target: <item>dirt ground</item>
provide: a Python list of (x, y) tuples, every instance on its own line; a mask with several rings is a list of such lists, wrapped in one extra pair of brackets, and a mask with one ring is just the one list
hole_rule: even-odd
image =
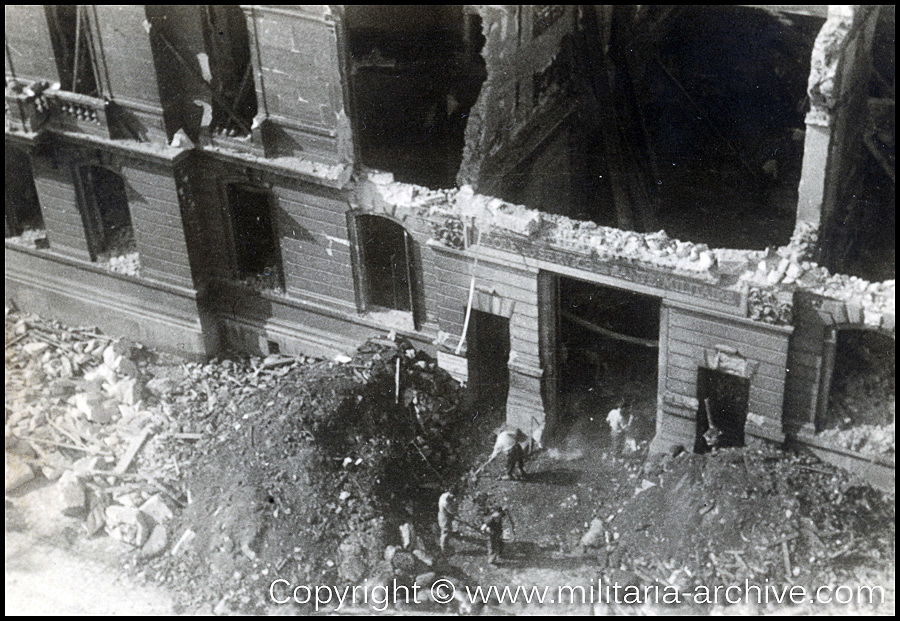
[[(7, 451), (31, 463), (37, 478), (7, 493), (6, 555), (7, 612), (297, 614), (317, 612), (309, 605), (273, 603), (268, 590), (276, 578), (294, 585), (377, 585), (395, 579), (427, 585), (443, 575), (459, 586), (587, 587), (601, 580), (644, 587), (653, 585), (686, 591), (700, 585), (763, 583), (783, 585), (884, 585), (886, 604), (848, 607), (687, 605), (675, 608), (621, 603), (487, 604), (487, 612), (524, 614), (789, 613), (892, 613), (894, 608), (894, 499), (811, 457), (751, 446), (701, 456), (686, 453), (647, 460), (653, 428), (654, 397), (629, 388), (627, 415), (634, 420), (614, 455), (604, 415), (621, 395), (603, 390), (577, 399), (567, 437), (530, 455), (523, 480), (505, 480), (503, 456), (472, 476), (490, 453), (502, 412), (475, 412), (466, 395), (429, 357), (382, 335), (342, 362), (273, 356), (264, 360), (232, 355), (202, 364), (182, 361), (134, 346), (92, 344), (101, 336), (7, 313)], [(86, 420), (76, 407), (78, 391), (92, 389), (80, 378), (104, 362), (99, 350), (113, 346), (132, 353), (134, 368), (116, 359), (141, 385), (140, 400), (108, 419)], [(96, 507), (142, 505), (159, 494), (174, 515), (164, 519), (164, 550), (155, 552), (86, 530)], [(83, 481), (89, 494), (85, 512), (62, 515), (60, 483), (46, 480), (48, 464), (20, 441), (48, 443), (61, 428), (72, 434), (80, 449), (58, 449), (68, 468), (90, 447), (112, 452), (107, 464), (95, 462)], [(437, 548), (437, 495), (455, 483), (461, 491), (459, 532), (446, 556)], [(486, 561), (483, 508), (501, 504), (512, 518), (502, 559), (495, 565)], [(71, 373), (77, 395), (57, 397), (59, 356), (88, 351)], [(149, 436), (122, 476), (112, 470), (133, 443), (135, 417)], [(412, 523), (419, 541), (403, 551), (399, 526)], [(432, 612), (458, 612), (456, 605), (427, 607)], [(427, 609), (397, 605), (386, 614)], [(607, 386), (624, 385), (624, 378), (606, 377)], [(112, 392), (122, 379), (104, 384)]]
[(46, 480), (36, 480), (6, 497), (5, 521), (5, 611), (7, 615), (57, 615), (62, 614), (85, 615), (173, 615), (173, 599), (166, 589), (137, 581), (122, 570), (122, 556), (128, 552), (128, 547), (109, 538), (84, 538), (79, 520), (60, 516), (56, 491)]

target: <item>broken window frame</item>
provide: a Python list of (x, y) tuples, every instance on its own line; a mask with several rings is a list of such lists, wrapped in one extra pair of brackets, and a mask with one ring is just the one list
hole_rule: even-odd
[[(5, 238), (22, 236), (26, 230), (46, 230), (41, 202), (36, 189), (31, 159), (28, 153), (23, 149), (6, 144), (7, 176), (11, 173), (9, 163), (10, 159), (19, 159), (22, 164), (27, 167), (27, 178), (20, 180), (31, 188), (26, 188), (31, 196), (21, 196), (22, 205), (27, 206), (27, 211), (36, 210), (33, 214), (23, 213), (7, 200), (5, 207)], [(26, 228), (26, 224), (33, 220), (39, 221), (39, 225)], [(7, 192), (10, 189), (7, 181)]]
[(116, 177), (121, 184), (125, 203), (124, 207), (128, 217), (128, 226), (131, 231), (132, 243), (135, 243), (133, 221), (131, 215), (131, 207), (125, 182), (120, 172), (109, 166), (96, 163), (87, 163), (77, 166), (75, 173), (78, 191), (77, 195), (89, 253), (92, 262), (99, 262), (103, 255), (117, 256), (110, 251), (113, 250), (106, 235), (104, 219), (97, 195), (95, 169), (101, 169)]
[[(251, 136), (254, 119), (259, 110), (259, 105), (253, 73), (253, 57), (250, 49), (251, 37), (246, 17), (239, 5), (227, 5), (238, 9), (243, 19), (244, 33), (235, 32), (224, 5), (202, 5), (197, 8), (200, 12), (205, 51), (210, 63), (211, 79), (209, 83), (203, 81), (210, 90), (212, 111), (210, 131), (238, 137)], [(246, 37), (246, 66), (234, 92), (229, 94), (228, 86), (233, 86), (233, 78), (238, 74), (227, 72), (226, 65), (238, 63), (237, 52), (234, 48), (240, 44), (242, 48)], [(219, 28), (232, 43), (230, 52), (223, 52), (223, 46), (214, 46), (214, 31), (218, 23)], [(243, 110), (243, 104), (247, 104), (247, 110)]]
[(90, 16), (88, 10), (90, 5), (75, 5), (75, 33), (70, 33), (59, 13), (61, 6), (72, 6), (70, 5), (45, 5), (45, 13), (49, 28), (62, 90), (93, 97), (100, 97), (102, 93), (101, 73), (98, 67)]
[[(348, 231), (350, 242), (356, 304), (359, 313), (365, 313), (383, 311), (395, 311), (407, 313), (411, 316), (415, 330), (419, 330), (421, 326), (420, 296), (417, 285), (417, 270), (415, 264), (414, 240), (408, 230), (400, 223), (389, 217), (377, 214), (351, 212), (347, 214)], [(403, 233), (407, 291), (409, 308), (390, 307), (372, 302), (370, 267), (367, 260), (364, 241), (365, 229), (364, 221), (369, 218), (383, 220), (400, 229)], [(397, 297), (397, 280), (393, 280), (395, 297)]]
[[(271, 189), (243, 178), (238, 179), (227, 179), (222, 182), (220, 191), (226, 211), (224, 220), (228, 231), (233, 277), (239, 280), (271, 277), (273, 288), (284, 288), (285, 284), (283, 262), (280, 239), (276, 218), (276, 198)], [(268, 275), (263, 272), (242, 270), (242, 264), (241, 251), (235, 218), (238, 206), (232, 200), (230, 191), (231, 187), (237, 187), (243, 192), (264, 196), (264, 202), (268, 217), (272, 244), (272, 252), (276, 265), (270, 266), (274, 269), (272, 274)]]

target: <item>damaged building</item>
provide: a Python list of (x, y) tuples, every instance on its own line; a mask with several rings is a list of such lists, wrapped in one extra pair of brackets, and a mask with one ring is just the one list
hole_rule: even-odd
[[(351, 349), (376, 332), (394, 331), (436, 355), (441, 366), (470, 387), (476, 408), (504, 409), (507, 421), (539, 441), (561, 436), (584, 411), (626, 402), (653, 437), (652, 450), (707, 449), (712, 425), (726, 445), (794, 440), (829, 458), (858, 455), (828, 432), (860, 425), (893, 425), (894, 257), (894, 8), (872, 6), (279, 6), (275, 5), (153, 6), (6, 6), (6, 301), (22, 309), (201, 358), (230, 347), (252, 352), (332, 356)], [(852, 385), (878, 392), (879, 411), (859, 414), (842, 392)]]

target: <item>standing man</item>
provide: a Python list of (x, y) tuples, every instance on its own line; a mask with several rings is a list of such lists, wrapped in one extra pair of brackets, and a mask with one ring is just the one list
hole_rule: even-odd
[(458, 513), (458, 509), (456, 496), (452, 490), (448, 490), (441, 495), (439, 499), (438, 514), (438, 522), (440, 529), (440, 538), (439, 543), (441, 551), (447, 553), (447, 542), (454, 529), (454, 522)]
[(496, 506), (489, 516), (487, 520), (481, 527), (481, 531), (488, 534), (488, 562), (494, 564), (498, 561), (502, 554), (503, 546), (503, 533), (504, 519), (509, 520), (514, 532), (514, 526), (511, 519), (502, 507)]
[[(515, 442), (511, 448), (507, 451), (507, 478), (514, 479), (524, 478), (527, 474), (524, 469), (525, 453), (519, 442)], [(515, 473), (518, 468), (518, 474)]]
[(619, 445), (620, 435), (626, 425), (625, 424), (622, 409), (624, 403), (620, 400), (613, 409), (609, 412), (606, 419), (610, 429), (610, 443), (613, 456), (619, 455)]

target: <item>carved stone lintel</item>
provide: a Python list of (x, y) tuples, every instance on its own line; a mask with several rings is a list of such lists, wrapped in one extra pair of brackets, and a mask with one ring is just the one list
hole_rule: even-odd
[(714, 350), (707, 350), (705, 353), (705, 364), (706, 368), (734, 375), (748, 379), (752, 378), (758, 369), (759, 363), (745, 358), (739, 353), (728, 347), (717, 346)]
[(753, 320), (775, 325), (792, 325), (793, 319), (793, 304), (791, 292), (785, 292), (790, 298), (776, 290), (759, 287), (750, 287), (747, 296), (747, 317)]

